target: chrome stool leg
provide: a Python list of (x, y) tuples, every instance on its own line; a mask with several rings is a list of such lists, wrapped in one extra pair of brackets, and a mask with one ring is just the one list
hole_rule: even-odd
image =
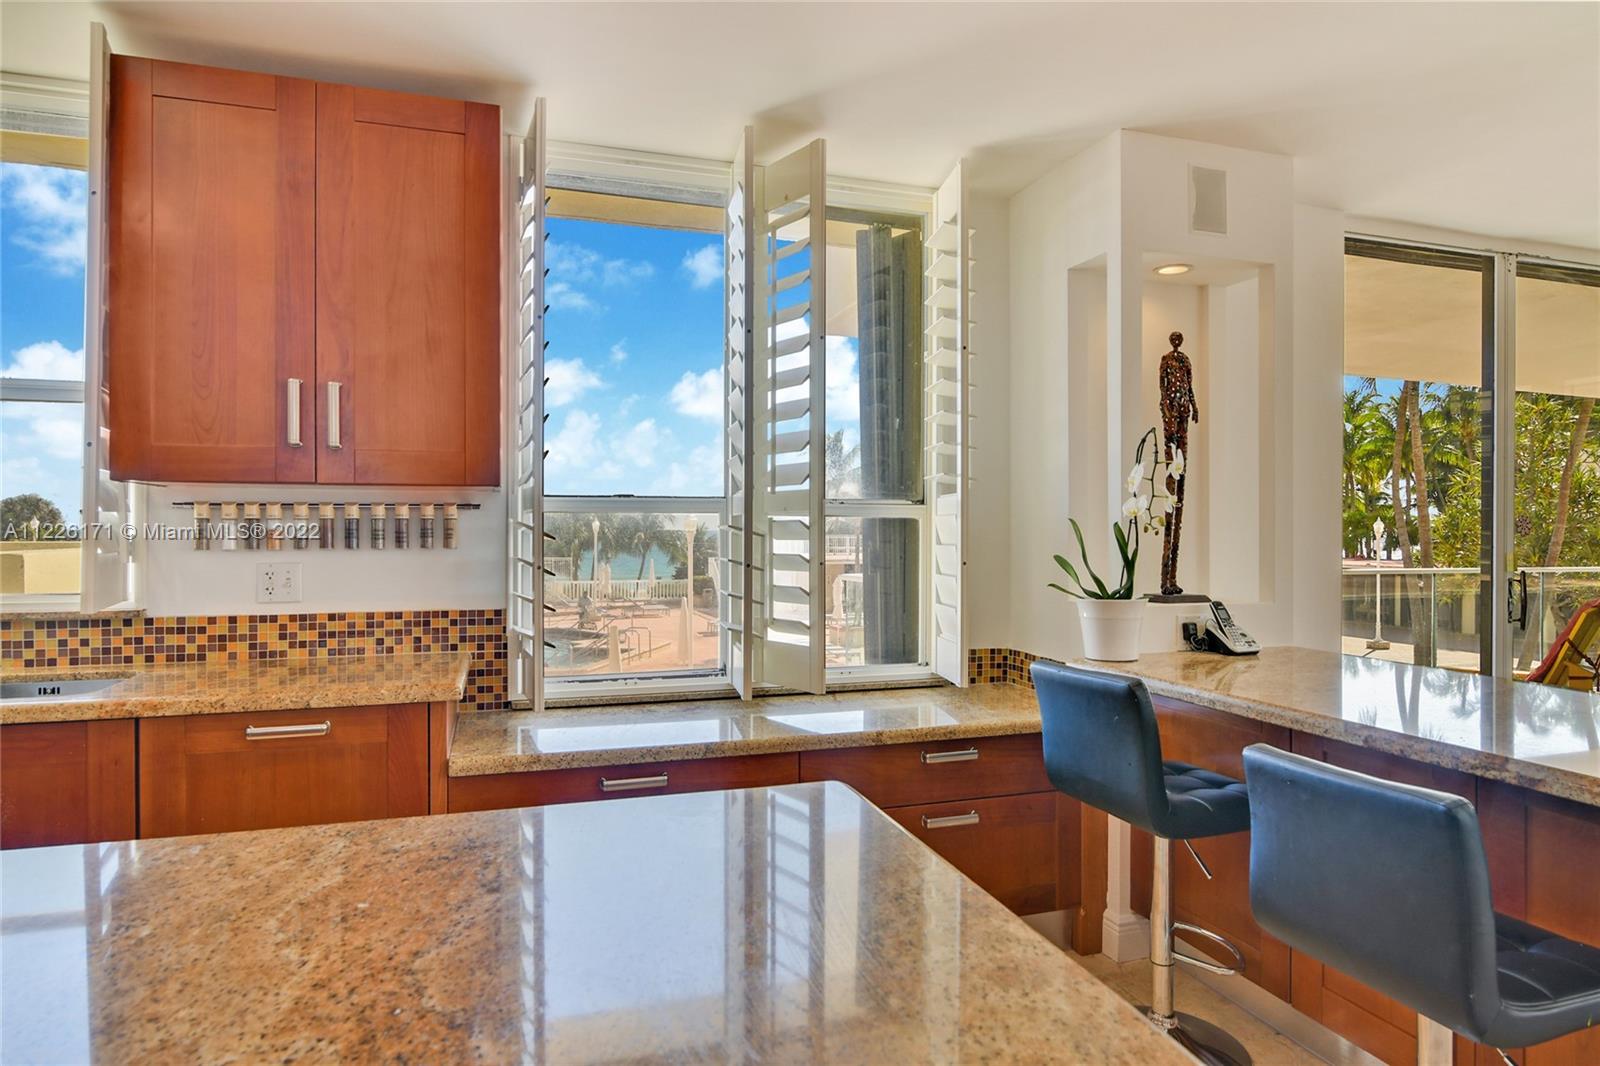
[[(1250, 1066), (1251, 1058), (1237, 1040), (1211, 1023), (1175, 1009), (1175, 962), (1184, 961), (1218, 973), (1235, 973), (1242, 969), (1242, 959), (1232, 945), (1215, 934), (1183, 923), (1174, 923), (1171, 914), (1171, 840), (1157, 836), (1154, 840), (1154, 855), (1151, 906), (1151, 942), (1150, 955), (1153, 971), (1152, 1001), (1146, 1012), (1152, 1022), (1203, 1062), (1215, 1066)], [(1238, 967), (1224, 967), (1174, 951), (1174, 928), (1184, 928), (1220, 942), (1240, 960)]]

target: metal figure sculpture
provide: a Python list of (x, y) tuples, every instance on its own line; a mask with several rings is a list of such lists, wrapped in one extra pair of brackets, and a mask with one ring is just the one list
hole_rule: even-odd
[[(1180, 349), (1184, 335), (1175, 331), (1169, 335), (1170, 351), (1162, 357), (1159, 372), (1160, 405), (1163, 428), (1165, 461), (1171, 463), (1177, 453), (1182, 455), (1186, 466), (1189, 453), (1189, 422), (1199, 423), (1199, 411), (1193, 388), (1192, 366), (1188, 358)], [(1169, 473), (1166, 488), (1173, 501), (1162, 548), (1161, 591), (1162, 596), (1176, 596), (1184, 593), (1177, 581), (1180, 532), (1183, 515), (1186, 475), (1185, 470), (1174, 476)]]

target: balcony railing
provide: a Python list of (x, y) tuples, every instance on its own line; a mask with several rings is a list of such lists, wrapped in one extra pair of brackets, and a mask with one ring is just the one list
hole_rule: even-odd
[[(1342, 571), (1342, 628), (1345, 651), (1408, 662), (1415, 661), (1421, 644), (1425, 664), (1472, 670), (1480, 669), (1479, 598), (1486, 586), (1477, 568), (1418, 568), (1348, 565)], [(1528, 607), (1525, 627), (1514, 629), (1514, 669), (1525, 673), (1543, 656), (1579, 605), (1600, 596), (1600, 567), (1522, 567), (1528, 581)], [(1493, 610), (1505, 611), (1505, 589), (1494, 592)]]

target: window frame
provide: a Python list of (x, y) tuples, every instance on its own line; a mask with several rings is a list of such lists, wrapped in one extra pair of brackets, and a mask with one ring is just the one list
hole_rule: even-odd
[[(571, 142), (550, 141), (547, 147), (545, 189), (607, 194), (721, 208), (727, 194), (728, 163), (691, 157), (623, 150)], [(543, 679), (543, 699), (546, 705), (579, 703), (646, 696), (727, 696), (734, 693), (728, 674), (726, 634), (720, 634), (718, 640), (718, 665), (711, 669), (688, 669), (617, 675), (611, 674), (552, 677), (546, 672)], [(541, 495), (543, 518), (559, 514), (715, 514), (720, 529), (727, 527), (726, 500), (724, 496), (661, 496), (614, 494), (606, 495)], [(724, 328), (719, 316), (716, 329), (719, 336)]]
[[(89, 83), (0, 72), (0, 161), (83, 172), (88, 170), (89, 122)], [(85, 403), (85, 380), (76, 380), (0, 377), (0, 403)], [(0, 614), (24, 614), (45, 611), (77, 612), (83, 608), (82, 586), (76, 593), (6, 595), (0, 602)], [(80, 497), (84, 495), (82, 462), (79, 468)], [(82, 522), (91, 521), (85, 508)], [(86, 508), (87, 500), (80, 498), (80, 506)], [(87, 302), (87, 283), (83, 295)]]

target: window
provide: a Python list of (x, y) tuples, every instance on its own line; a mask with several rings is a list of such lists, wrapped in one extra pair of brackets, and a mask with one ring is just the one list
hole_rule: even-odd
[(649, 195), (553, 186), (547, 211), (545, 410), (545, 666), (547, 679), (630, 678), (714, 673), (723, 668), (716, 602), (717, 541), (723, 520), (723, 378), (724, 248), (721, 207)]
[(828, 216), (825, 379), (826, 445), (826, 664), (832, 669), (910, 665), (925, 661), (922, 645), (923, 496), (922, 441), (924, 261), (921, 217), (831, 207)]
[(34, 134), (20, 138), (7, 133), (4, 156), (0, 163), (0, 288), (6, 293), (0, 311), (0, 591), (8, 606), (76, 606), (80, 589), (83, 512), (84, 298), (88, 178), (81, 168), (58, 165), (51, 158), (81, 159), (83, 138)]

